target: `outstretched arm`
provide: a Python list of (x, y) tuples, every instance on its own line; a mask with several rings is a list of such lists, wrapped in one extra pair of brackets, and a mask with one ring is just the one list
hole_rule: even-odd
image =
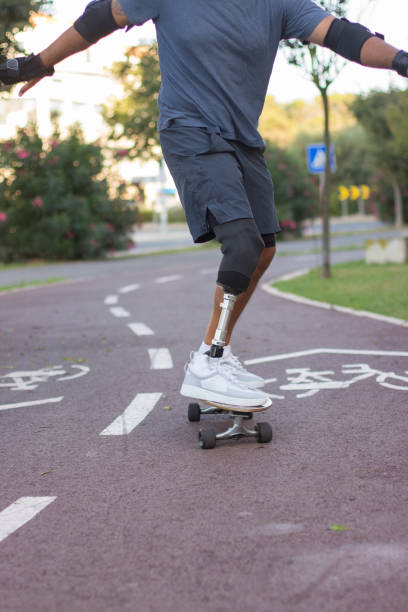
[(385, 42), (381, 36), (372, 33), (361, 25), (338, 19), (330, 16), (323, 19), (308, 38), (309, 42), (328, 47), (346, 58), (366, 66), (387, 69), (393, 69), (403, 76), (408, 76), (408, 54)]
[[(74, 54), (84, 50), (99, 40), (117, 29), (131, 25), (122, 8), (119, 0), (96, 0), (88, 5), (83, 15), (67, 30), (37, 56), (33, 56), (11, 60), (0, 66), (0, 79), (7, 84), (23, 81), (28, 81), (20, 90), (19, 95), (21, 96), (35, 85), (45, 76), (52, 75), (54, 66), (61, 61)], [(14, 71), (9, 69), (10, 65)]]

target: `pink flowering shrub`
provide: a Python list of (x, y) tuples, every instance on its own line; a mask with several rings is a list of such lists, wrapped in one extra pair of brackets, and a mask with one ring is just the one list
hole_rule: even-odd
[(277, 211), (281, 226), (283, 239), (301, 235), (302, 229), (302, 221), (307, 218), (313, 218), (319, 211), (319, 195), (315, 180), (307, 171), (306, 164), (290, 151), (281, 149), (271, 142), (266, 142), (265, 158), (266, 163), (274, 184), (275, 200)]
[(137, 211), (119, 197), (110, 197), (106, 180), (100, 178), (104, 162), (103, 152), (99, 146), (84, 142), (81, 132), (75, 127), (64, 140), (56, 133), (50, 141), (43, 141), (36, 132), (35, 126), (19, 131), (14, 142), (9, 140), (0, 144), (3, 171), (0, 177), (0, 260), (7, 261), (37, 258), (52, 260), (84, 259), (101, 257), (110, 252), (127, 248), (132, 227), (137, 221)]

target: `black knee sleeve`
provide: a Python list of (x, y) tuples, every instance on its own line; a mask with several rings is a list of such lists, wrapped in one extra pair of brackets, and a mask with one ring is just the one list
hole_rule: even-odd
[(226, 291), (235, 295), (239, 295), (247, 290), (253, 273), (258, 263), (261, 253), (265, 246), (264, 242), (253, 219), (240, 219), (223, 224), (215, 225), (213, 229), (217, 239), (221, 244), (221, 250), (224, 256), (221, 262), (218, 274), (217, 283)]

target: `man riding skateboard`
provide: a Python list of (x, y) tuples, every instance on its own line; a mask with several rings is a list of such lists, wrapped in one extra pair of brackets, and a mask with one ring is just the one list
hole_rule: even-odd
[(275, 253), (275, 235), (280, 229), (274, 206), (273, 184), (263, 157), (264, 143), (256, 127), (262, 110), (272, 69), (280, 40), (295, 38), (326, 47), (348, 59), (366, 66), (396, 70), (401, 76), (407, 77), (408, 53), (396, 49), (361, 25), (333, 17), (311, 0), (98, 0), (90, 3), (74, 25), (38, 55), (9, 60), (0, 66), (0, 80), (7, 84), (27, 81), (20, 91), (21, 96), (46, 76), (51, 76), (57, 63), (69, 56), (85, 49), (119, 28), (129, 28), (152, 19), (156, 26), (162, 82), (159, 100), (160, 116), (158, 126), (164, 156), (176, 184), (194, 242), (200, 243), (217, 237), (223, 256), (219, 269), (210, 321), (201, 346), (191, 355), (181, 390), (182, 395), (204, 400), (244, 406), (261, 406), (269, 396), (259, 389), (265, 382), (245, 369), (229, 347), (234, 326)]

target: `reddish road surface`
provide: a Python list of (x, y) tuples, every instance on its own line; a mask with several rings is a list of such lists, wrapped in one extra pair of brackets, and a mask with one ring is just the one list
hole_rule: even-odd
[[(1, 445), (0, 450), (0, 587), (2, 612), (151, 611), (363, 612), (406, 611), (408, 598), (408, 330), (397, 326), (288, 302), (259, 290), (242, 320), (232, 348), (251, 364), (253, 371), (271, 380), (266, 388), (274, 397), (273, 407), (261, 417), (274, 427), (274, 440), (268, 446), (245, 440), (219, 443), (214, 450), (200, 450), (197, 439), (198, 425), (186, 421), (187, 400), (178, 393), (189, 351), (199, 345), (207, 319), (219, 254), (215, 251), (199, 252), (77, 267), (86, 270), (88, 280), (0, 296), (1, 335), (0, 396)], [(309, 265), (315, 258), (278, 258), (267, 278)], [(206, 416), (206, 422), (220, 428), (226, 417)]]

